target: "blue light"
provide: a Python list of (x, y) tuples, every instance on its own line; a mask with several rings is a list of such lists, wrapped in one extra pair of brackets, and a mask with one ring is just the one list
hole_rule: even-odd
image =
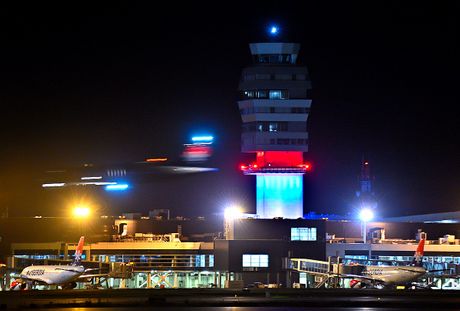
[(213, 136), (194, 136), (193, 138), (192, 136), (192, 141), (195, 142), (207, 142), (209, 143), (213, 141)]
[(107, 185), (105, 188), (105, 190), (110, 191), (123, 191), (129, 188), (129, 185), (127, 184), (115, 184), (113, 185)]
[(279, 28), (275, 25), (274, 25), (270, 27), (269, 31), (271, 35), (276, 36), (279, 32)]

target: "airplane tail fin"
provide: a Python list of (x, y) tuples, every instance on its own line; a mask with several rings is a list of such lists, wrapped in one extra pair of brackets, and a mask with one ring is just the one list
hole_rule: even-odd
[(421, 239), (414, 254), (414, 262), (416, 266), (421, 266), (421, 261), (424, 254), (424, 251), (425, 239)]
[(78, 244), (76, 248), (74, 262), (73, 260), (72, 265), (80, 265), (81, 263), (81, 257), (83, 252), (84, 240), (84, 236), (81, 236), (79, 240)]

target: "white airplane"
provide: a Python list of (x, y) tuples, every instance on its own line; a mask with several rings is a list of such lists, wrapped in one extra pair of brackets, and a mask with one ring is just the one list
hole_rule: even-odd
[(363, 267), (363, 269), (359, 275), (347, 274), (340, 274), (340, 277), (345, 278), (353, 278), (350, 282), (350, 287), (354, 288), (359, 286), (363, 287), (370, 286), (380, 288), (411, 284), (429, 272), (431, 272), (422, 267), (421, 262), (424, 252), (425, 239), (421, 239), (414, 254), (414, 260), (412, 265), (404, 266), (399, 266), (357, 265)]
[(30, 288), (34, 284), (57, 285), (64, 289), (71, 289), (76, 287), (76, 281), (84, 281), (96, 277), (105, 277), (109, 274), (85, 274), (88, 272), (100, 269), (85, 269), (81, 262), (81, 257), (83, 250), (84, 240), (84, 236), (81, 236), (75, 252), (75, 257), (73, 261), (70, 265), (32, 265), (24, 268), (16, 280), (11, 284), (11, 290), (18, 290)]

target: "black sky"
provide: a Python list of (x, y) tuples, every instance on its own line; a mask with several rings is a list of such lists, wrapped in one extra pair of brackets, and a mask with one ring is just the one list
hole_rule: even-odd
[(265, 26), (276, 21), (282, 29), (281, 41), (301, 42), (300, 62), (308, 67), (312, 81), (312, 108), (309, 123), (310, 151), (307, 155), (316, 169), (306, 178), (305, 211), (344, 213), (352, 211), (361, 157), (365, 154), (371, 162), (382, 215), (397, 215), (460, 210), (460, 162), (458, 97), (457, 24), (458, 8), (456, 2), (409, 2), (397, 1), (367, 2), (293, 1), (171, 2), (166, 3), (128, 2), (20, 3), (0, 6), (0, 96), (1, 108), (0, 139), (0, 207), (8, 206), (12, 215), (59, 214), (69, 197), (82, 195), (78, 191), (43, 192), (36, 178), (47, 169), (76, 166), (85, 163), (115, 163), (141, 160), (148, 156), (164, 155), (174, 158), (193, 131), (208, 130), (217, 137), (213, 161), (221, 170), (217, 173), (166, 180), (140, 186), (123, 195), (105, 196), (99, 193), (90, 193), (112, 211), (147, 211), (152, 208), (171, 208), (175, 214), (198, 215), (216, 213), (229, 201), (236, 201), (246, 206), (249, 212), (255, 210), (253, 178), (241, 176), (236, 167), (243, 157), (239, 151), (241, 121), (237, 107), (237, 88), (241, 70), (250, 64), (249, 42), (266, 41)]

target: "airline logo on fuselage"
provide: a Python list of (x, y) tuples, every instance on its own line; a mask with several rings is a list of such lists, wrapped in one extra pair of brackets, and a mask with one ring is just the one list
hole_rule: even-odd
[(363, 271), (363, 274), (368, 275), (383, 275), (384, 271), (383, 269), (379, 268), (373, 268), (369, 269), (365, 269), (367, 270)]
[(26, 272), (26, 275), (29, 276), (40, 276), (45, 274), (45, 270), (43, 269), (32, 269), (34, 270), (30, 270)]

